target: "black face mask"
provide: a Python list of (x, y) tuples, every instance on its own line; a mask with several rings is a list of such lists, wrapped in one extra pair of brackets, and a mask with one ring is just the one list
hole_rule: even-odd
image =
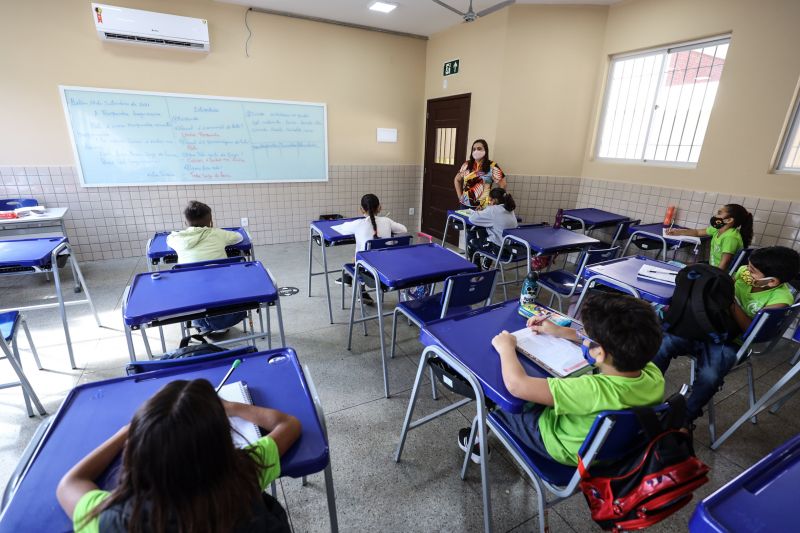
[(721, 217), (712, 216), (709, 222), (710, 226), (714, 227), (714, 228), (718, 229), (722, 228), (725, 224), (724, 219), (720, 218)]

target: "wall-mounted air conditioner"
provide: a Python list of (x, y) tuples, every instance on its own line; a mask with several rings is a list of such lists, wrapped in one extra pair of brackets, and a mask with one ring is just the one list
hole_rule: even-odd
[(207, 20), (153, 12), (92, 3), (92, 14), (94, 18), (96, 29), (101, 40), (108, 41), (209, 52), (210, 46)]

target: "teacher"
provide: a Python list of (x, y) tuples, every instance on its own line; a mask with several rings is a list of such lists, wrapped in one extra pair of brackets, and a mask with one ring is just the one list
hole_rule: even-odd
[(490, 160), (488, 144), (484, 139), (478, 139), (473, 143), (469, 160), (463, 164), (454, 179), (455, 190), (460, 203), (465, 208), (471, 208), (477, 210), (481, 210), (489, 204), (489, 193), (495, 185), (506, 189), (506, 181), (504, 173), (496, 163)]

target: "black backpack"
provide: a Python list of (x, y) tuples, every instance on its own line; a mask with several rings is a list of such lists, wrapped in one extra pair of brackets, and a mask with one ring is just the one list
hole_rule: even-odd
[(646, 528), (661, 521), (686, 505), (692, 498), (694, 490), (708, 482), (709, 467), (695, 456), (691, 434), (680, 430), (686, 407), (685, 398), (680, 394), (675, 394), (667, 400), (671, 407), (665, 416), (659, 417), (652, 408), (632, 408), (646, 436), (646, 444), (632, 451), (628, 456), (609, 463), (593, 465), (587, 470), (581, 462), (579, 468), (581, 475), (580, 487), (589, 505), (593, 520), (605, 530), (630, 531)]
[[(222, 352), (226, 349), (210, 343), (201, 335), (196, 334), (182, 338), (177, 349), (163, 355), (160, 359), (180, 359), (215, 353)], [(189, 344), (192, 339), (200, 341), (200, 344)]]
[(734, 281), (725, 271), (707, 264), (698, 263), (684, 267), (677, 275), (675, 289), (670, 305), (664, 316), (664, 328), (668, 332), (686, 339), (711, 342), (719, 344), (737, 337), (741, 332), (730, 312), (730, 308), (734, 301)]

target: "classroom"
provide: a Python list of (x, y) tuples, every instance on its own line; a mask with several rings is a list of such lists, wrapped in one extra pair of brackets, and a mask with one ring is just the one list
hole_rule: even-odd
[(715, 532), (790, 531), (800, 470), (800, 325), (800, 1), (777, 0), (116, 0), (110, 4), (80, 0), (7, 1), (0, 3), (0, 467), (0, 531), (326, 531), (571, 532), (620, 530)]

